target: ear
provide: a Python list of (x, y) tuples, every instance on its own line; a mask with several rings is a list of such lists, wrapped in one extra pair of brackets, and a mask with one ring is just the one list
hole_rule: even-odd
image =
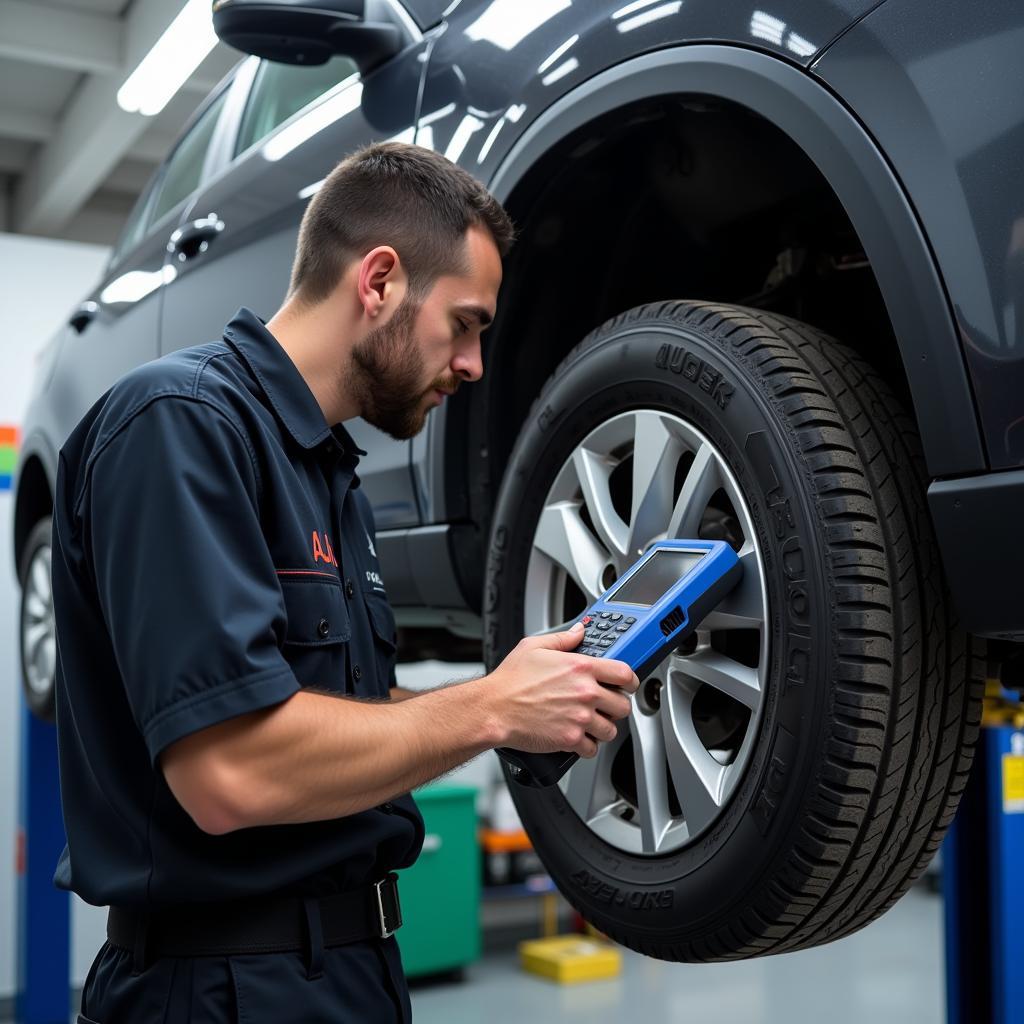
[(389, 302), (395, 307), (400, 302), (405, 290), (406, 276), (399, 256), (392, 246), (378, 246), (366, 254), (361, 262), (357, 279), (358, 297), (368, 317), (375, 318)]

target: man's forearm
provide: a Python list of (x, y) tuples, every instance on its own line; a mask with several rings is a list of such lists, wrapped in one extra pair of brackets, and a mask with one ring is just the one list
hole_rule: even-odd
[(271, 709), (242, 716), (183, 739), (168, 749), (162, 761), (166, 779), (177, 798), (204, 830), (217, 833), (259, 825), (295, 823), (331, 819), (371, 808), (434, 778), (503, 741), (481, 680), (415, 695), (415, 700), (368, 702), (302, 691)]
[(415, 691), (404, 688), (400, 686), (395, 686), (390, 688), (390, 696), (393, 701), (400, 701), (414, 697), (425, 691)]

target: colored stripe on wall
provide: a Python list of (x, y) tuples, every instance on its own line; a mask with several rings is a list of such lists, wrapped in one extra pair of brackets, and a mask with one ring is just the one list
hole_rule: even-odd
[(16, 463), (19, 440), (19, 430), (17, 426), (0, 425), (0, 491), (11, 490), (12, 480)]

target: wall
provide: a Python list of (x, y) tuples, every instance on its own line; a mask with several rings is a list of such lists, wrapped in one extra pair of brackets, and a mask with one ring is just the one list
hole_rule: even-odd
[[(108, 254), (105, 247), (0, 233), (0, 424), (20, 424), (30, 386), (36, 350), (62, 325), (72, 308), (88, 294), (100, 276)], [(13, 507), (11, 490), (0, 490), (0, 998), (12, 996), (15, 985), (15, 875), (14, 868), (19, 754), (20, 686), (18, 659), (18, 595), (12, 551)], [(96, 950), (102, 941), (103, 913), (78, 902), (72, 908), (73, 941), (72, 962), (73, 983), (80, 985)]]

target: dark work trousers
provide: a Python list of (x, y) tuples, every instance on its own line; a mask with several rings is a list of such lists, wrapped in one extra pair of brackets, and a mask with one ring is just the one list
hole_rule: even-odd
[(407, 1024), (411, 1019), (410, 1000), (395, 936), (384, 939), (371, 939), (323, 949), (322, 962), (311, 971), (302, 952), (294, 952), (192, 957), (163, 957), (150, 962), (141, 973), (133, 973), (133, 953), (105, 942), (93, 962), (83, 990), (79, 1024), (275, 1024), (392, 1024)]

